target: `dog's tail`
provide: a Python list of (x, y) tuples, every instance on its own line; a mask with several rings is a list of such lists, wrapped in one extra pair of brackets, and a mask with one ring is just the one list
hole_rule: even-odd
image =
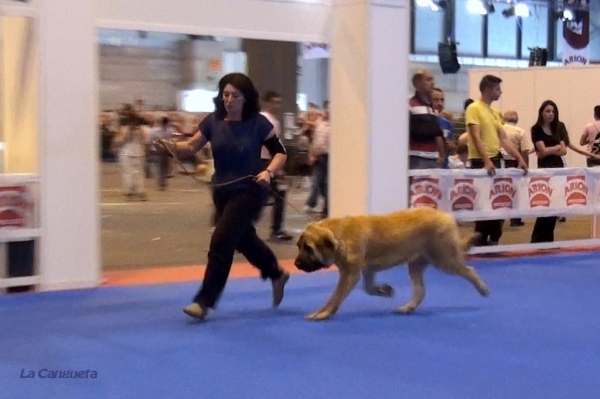
[(469, 236), (461, 240), (461, 247), (465, 253), (469, 251), (474, 245), (480, 242), (482, 237), (481, 233), (477, 232), (473, 233)]

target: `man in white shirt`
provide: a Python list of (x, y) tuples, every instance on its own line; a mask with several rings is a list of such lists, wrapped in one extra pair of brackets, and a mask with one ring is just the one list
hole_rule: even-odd
[[(504, 113), (504, 123), (503, 128), (512, 144), (520, 153), (526, 163), (528, 163), (529, 154), (533, 152), (533, 147), (527, 133), (521, 128), (515, 125), (518, 123), (519, 116), (517, 112), (513, 110), (509, 110)], [(515, 158), (508, 153), (503, 147), (501, 150), (506, 167), (518, 167), (518, 164)]]
[[(271, 189), (276, 193), (273, 196), (273, 207), (271, 233), (271, 239), (286, 241), (290, 241), (293, 237), (283, 230), (284, 216), (288, 186), (285, 181), (285, 174), (281, 170), (271, 181)], [(263, 96), (263, 106), (261, 114), (267, 118), (274, 127), (277, 137), (281, 139), (281, 125), (278, 119), (281, 108), (281, 97), (278, 93), (271, 91), (266, 91)], [(271, 157), (267, 149), (263, 146), (261, 156), (266, 168), (270, 162)]]
[(331, 130), (329, 108), (329, 101), (325, 101), (323, 117), (317, 122), (309, 151), (309, 157), (314, 166), (315, 180), (319, 192), (324, 199), (324, 204), (320, 215), (324, 218), (328, 218), (328, 185), (329, 177), (328, 166), (329, 146)]
[[(504, 123), (503, 128), (513, 145), (521, 155), (527, 165), (529, 165), (529, 156), (533, 151), (533, 146), (531, 140), (525, 131), (516, 125), (518, 122), (518, 113), (513, 110), (509, 110), (504, 113)], [(518, 168), (518, 161), (502, 148), (501, 151), (504, 161), (504, 166), (507, 168)], [(524, 222), (519, 218), (514, 218), (510, 220), (510, 225), (514, 227), (523, 226)]]

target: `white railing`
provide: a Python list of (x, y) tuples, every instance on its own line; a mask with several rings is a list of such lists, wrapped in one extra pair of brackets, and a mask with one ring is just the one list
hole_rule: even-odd
[(590, 239), (534, 244), (527, 243), (473, 248), (472, 253), (484, 253), (589, 246), (600, 246), (600, 241), (597, 215), (600, 215), (600, 168), (577, 168), (531, 169), (526, 176), (519, 168), (497, 169), (494, 177), (488, 176), (485, 170), (473, 170), (469, 169), (457, 170), (435, 169), (429, 170), (411, 170), (410, 207), (431, 206), (453, 214), (458, 221), (494, 220), (524, 217), (530, 217), (582, 215), (595, 215)]

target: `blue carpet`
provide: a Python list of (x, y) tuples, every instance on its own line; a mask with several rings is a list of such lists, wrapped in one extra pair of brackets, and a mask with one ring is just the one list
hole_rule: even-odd
[[(205, 324), (191, 323), (181, 311), (197, 288), (195, 283), (3, 296), (0, 300), (0, 398), (38, 398), (85, 399), (103, 398), (312, 399), (329, 398), (488, 399), (580, 399), (600, 397), (600, 316), (600, 272), (599, 253), (574, 254), (472, 262), (493, 291), (491, 297), (483, 298), (465, 281), (429, 269), (426, 275), (427, 297), (419, 311), (411, 316), (394, 315), (391, 310), (409, 297), (409, 285), (405, 267), (381, 274), (379, 279), (397, 287), (394, 300), (366, 296), (360, 289), (354, 291), (333, 320), (314, 324), (302, 318), (325, 301), (333, 289), (336, 274), (293, 275), (281, 309), (270, 310), (270, 284), (254, 279), (230, 280), (219, 308)], [(98, 378), (78, 379), (38, 378), (41, 370), (94, 370)], [(21, 378), (31, 370), (36, 378)]]

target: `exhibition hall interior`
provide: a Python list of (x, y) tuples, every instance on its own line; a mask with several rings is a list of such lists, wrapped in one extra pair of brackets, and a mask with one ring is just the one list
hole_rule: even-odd
[[(329, 0), (64, 0), (69, 11), (57, 10), (52, 0), (0, 0), (0, 263), (0, 306), (1, 376), (0, 397), (47, 397), (48, 387), (23, 378), (64, 379), (63, 398), (206, 397), (307, 398), (398, 396), (399, 389), (410, 398), (513, 398), (598, 397), (600, 384), (588, 376), (597, 374), (597, 320), (600, 236), (600, 94), (600, 0), (395, 0), (340, 2)], [(371, 223), (349, 218), (420, 207), (435, 208), (454, 216), (468, 267), (464, 274), (428, 269), (425, 283), (415, 264), (434, 255), (405, 256), (408, 267), (382, 271), (379, 286), (366, 270), (373, 267), (371, 241), (386, 241), (389, 231), (370, 232)], [(225, 202), (218, 169), (244, 170), (242, 151), (252, 139), (261, 150), (260, 169), (248, 187), (250, 200), (222, 217)], [(256, 141), (258, 128), (240, 139), (247, 114), (231, 120), (236, 100), (248, 104), (238, 76), (220, 90), (218, 83), (236, 73), (247, 76), (256, 89), (260, 111), (279, 140)], [(312, 246), (299, 237), (312, 222), (326, 238)], [(307, 272), (299, 267), (301, 251), (309, 251), (320, 271)], [(267, 195), (255, 206), (254, 190), (268, 177)], [(326, 225), (333, 218), (345, 218), (340, 236)], [(278, 172), (270, 171), (283, 152), (288, 156)], [(408, 230), (425, 221), (412, 219), (397, 228)], [(492, 288), (473, 290), (480, 276)], [(84, 386), (67, 379), (100, 379)], [(207, 128), (202, 148), (197, 147), (201, 127)], [(355, 254), (346, 240), (362, 241)], [(228, 133), (242, 144), (222, 143)], [(570, 374), (560, 359), (571, 356)], [(414, 311), (414, 318), (390, 316)]]
[[(256, 81), (260, 95), (273, 90), (281, 95), (281, 106), (276, 110), (282, 129), (282, 138), (289, 152), (286, 168), (288, 187), (280, 231), (273, 231), (274, 207), (271, 200), (258, 224), (260, 234), (283, 260), (294, 258), (297, 236), (307, 223), (319, 219), (323, 201), (321, 194), (309, 204), (314, 177), (310, 170), (306, 148), (303, 144), (307, 128), (305, 120), (321, 116), (329, 96), (329, 47), (320, 44), (266, 41), (227, 37), (197, 36), (153, 32), (98, 29), (99, 64), (100, 128), (102, 139), (102, 162), (100, 166), (102, 190), (102, 264), (104, 270), (205, 264), (212, 230), (211, 218), (213, 207), (210, 186), (211, 160), (209, 151), (202, 152), (194, 159), (186, 159), (182, 165), (197, 178), (186, 175), (180, 164), (171, 158), (165, 189), (160, 186), (156, 163), (149, 155), (144, 168), (144, 201), (127, 199), (123, 185), (123, 169), (111, 149), (111, 138), (116, 128), (118, 111), (125, 104), (133, 104), (149, 122), (149, 129), (158, 127), (163, 116), (169, 117), (179, 134), (190, 135), (206, 113), (213, 111), (218, 79), (227, 73), (244, 71)], [(534, 2), (524, 8), (492, 2), (484, 9), (477, 9), (478, 2), (459, 0), (454, 6), (454, 37), (458, 45), (459, 72), (444, 74), (437, 58), (438, 45), (447, 27), (444, 10), (446, 2), (424, 1), (414, 3), (409, 77), (423, 68), (431, 72), (445, 99), (443, 110), (453, 124), (454, 139), (464, 132), (464, 101), (471, 97), (468, 70), (495, 67), (529, 67), (531, 48), (547, 49), (546, 68), (561, 67), (564, 50), (563, 28), (566, 18), (545, 2)], [(557, 240), (577, 240), (589, 238), (592, 226), (590, 214), (560, 218), (556, 230)], [(535, 219), (530, 217), (506, 221), (501, 244), (515, 244), (529, 241)], [(515, 109), (519, 116), (518, 126), (528, 132), (536, 117), (538, 104), (525, 110), (504, 101), (501, 112)], [(592, 10), (590, 25), (589, 60), (600, 60), (600, 34), (595, 35), (599, 21)], [(593, 105), (585, 110), (586, 119), (566, 125), (576, 147), (586, 123), (593, 121)], [(463, 230), (473, 230), (473, 222), (463, 222)], [(583, 155), (570, 151), (569, 157), (585, 159)], [(407, 99), (414, 89), (410, 86)]]
[[(256, 223), (259, 234), (282, 260), (295, 257), (297, 236), (308, 223), (324, 218), (324, 201), (310, 156), (311, 135), (318, 120), (329, 121), (330, 75), (330, 45), (325, 43), (281, 41), (155, 31), (99, 28), (95, 30), (97, 74), (97, 129), (101, 258), (103, 272), (207, 264), (207, 250), (214, 227), (214, 208), (210, 186), (214, 169), (210, 145), (196, 154), (171, 154), (161, 170), (158, 145), (151, 140), (163, 131), (178, 142), (191, 138), (204, 117), (213, 110), (219, 79), (230, 72), (242, 72), (252, 77), (260, 96), (262, 111), (271, 112), (279, 123), (282, 141), (288, 152), (285, 173), (277, 181), (284, 190), (270, 198)], [(436, 112), (451, 125), (446, 157), (456, 157), (457, 141), (465, 131), (465, 101), (478, 98), (477, 71), (492, 70), (498, 77), (504, 72), (572, 67), (580, 63), (592, 65), (600, 60), (599, 5), (592, 3), (583, 10), (567, 3), (541, 0), (519, 3), (498, 1), (456, 0), (419, 0), (411, 3), (407, 100), (416, 92), (409, 79), (423, 70), (433, 76), (438, 104)], [(3, 15), (2, 66), (4, 91), (2, 114), (3, 162), (4, 172), (30, 173), (39, 171), (38, 109), (32, 85), (37, 84), (39, 55), (35, 17)], [(594, 120), (593, 105), (574, 93), (570, 97), (562, 92), (561, 98), (551, 98), (558, 104), (572, 143), (564, 158), (566, 166), (585, 166), (587, 145), (578, 145), (582, 130)], [(519, 78), (505, 79), (502, 98), (494, 105), (500, 113), (516, 112), (516, 126), (524, 130), (527, 140), (536, 118), (538, 104), (531, 104)], [(593, 230), (593, 215), (560, 215), (556, 228), (556, 241), (587, 240)], [(122, 113), (130, 107), (142, 118), (143, 143), (136, 149), (123, 151), (118, 135)], [(535, 216), (506, 219), (500, 244), (509, 245), (530, 242)], [(25, 276), (34, 272), (36, 260), (35, 240), (12, 243), (14, 253), (28, 253)], [(548, 86), (539, 82), (532, 97), (546, 98), (561, 87), (551, 75)], [(523, 147), (535, 169), (535, 151), (530, 140)], [(140, 157), (135, 168), (125, 161), (131, 150)], [(473, 230), (474, 220), (459, 221), (464, 232)], [(578, 36), (583, 26), (588, 31), (584, 42)], [(19, 40), (6, 40), (17, 31)], [(263, 98), (271, 92), (272, 101)], [(236, 253), (236, 261), (245, 259)], [(575, 118), (569, 110), (577, 109)]]

